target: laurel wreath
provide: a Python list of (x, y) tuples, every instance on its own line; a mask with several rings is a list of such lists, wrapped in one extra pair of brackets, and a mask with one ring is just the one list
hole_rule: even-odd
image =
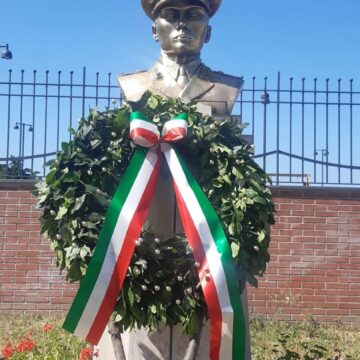
[[(120, 108), (106, 110), (102, 112), (92, 108), (88, 117), (80, 119), (78, 130), (70, 129), (72, 141), (62, 143), (62, 150), (58, 152), (56, 159), (46, 164), (50, 169), (44, 181), (38, 185), (38, 203), (41, 210), (41, 232), (49, 240), (56, 255), (58, 268), (67, 270), (67, 279), (71, 282), (79, 281), (86, 273), (88, 265), (96, 245), (108, 206), (134, 152), (135, 146), (129, 138), (129, 116), (132, 111), (141, 111), (161, 128), (164, 122), (180, 113), (186, 112), (189, 116), (188, 135), (186, 139), (174, 145), (185, 160), (219, 216), (228, 239), (239, 278), (239, 283), (243, 284), (245, 280), (257, 287), (256, 276), (262, 276), (270, 259), (268, 249), (270, 238), (270, 227), (274, 222), (274, 209), (268, 185), (270, 181), (266, 173), (253, 161), (251, 147), (242, 138), (242, 126), (237, 126), (227, 119), (219, 123), (209, 116), (204, 116), (196, 110), (196, 102), (185, 104), (178, 99), (164, 99), (147, 92), (139, 102), (130, 102)], [(181, 324), (186, 334), (194, 334), (200, 325), (199, 318), (207, 315), (206, 305), (200, 285), (193, 256), (184, 234), (171, 234), (166, 238), (158, 239), (151, 229), (151, 224), (146, 223), (139, 239), (112, 317), (121, 331), (143, 326), (151, 331), (158, 329), (161, 324), (169, 326)]]

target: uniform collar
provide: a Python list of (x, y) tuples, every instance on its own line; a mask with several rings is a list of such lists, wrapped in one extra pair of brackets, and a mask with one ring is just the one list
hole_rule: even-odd
[(162, 52), (158, 63), (161, 67), (160, 72), (166, 72), (170, 75), (172, 79), (176, 80), (178, 77), (180, 68), (182, 65), (185, 69), (188, 77), (190, 80), (197, 72), (201, 64), (201, 60), (199, 56), (190, 57), (185, 59), (182, 59), (181, 63), (178, 59), (172, 58)]

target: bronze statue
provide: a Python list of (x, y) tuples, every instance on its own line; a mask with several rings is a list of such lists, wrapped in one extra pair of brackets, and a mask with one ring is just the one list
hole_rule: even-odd
[(203, 45), (209, 41), (211, 36), (211, 27), (208, 20), (217, 12), (222, 0), (142, 0), (142, 6), (147, 15), (154, 21), (152, 29), (155, 41), (159, 42), (161, 50), (160, 57), (151, 69), (130, 74), (122, 75), (118, 78), (125, 100), (138, 101), (145, 91), (149, 90), (155, 94), (171, 98), (179, 97), (184, 101), (196, 100), (201, 104), (199, 109), (213, 116), (221, 116), (230, 115), (233, 107), (243, 83), (242, 78), (236, 77), (213, 71), (201, 62), (200, 55)]

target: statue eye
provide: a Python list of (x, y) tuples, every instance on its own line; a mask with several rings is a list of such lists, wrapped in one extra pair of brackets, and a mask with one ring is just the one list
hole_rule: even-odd
[(192, 8), (187, 11), (187, 15), (186, 13), (188, 19), (194, 21), (202, 20), (203, 19), (205, 15), (205, 11), (204, 9), (199, 7), (200, 8)]
[(161, 10), (159, 14), (159, 18), (160, 17), (170, 22), (172, 22), (178, 19), (179, 15), (179, 11), (173, 8), (166, 8), (162, 10)]

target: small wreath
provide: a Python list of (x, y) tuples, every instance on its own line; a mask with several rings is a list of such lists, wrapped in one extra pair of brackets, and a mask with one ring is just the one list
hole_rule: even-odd
[[(107, 109), (103, 112), (93, 109), (88, 117), (80, 120), (78, 130), (70, 129), (73, 140), (62, 143), (62, 150), (58, 152), (56, 159), (46, 164), (50, 170), (43, 183), (39, 184), (39, 205), (41, 209), (41, 233), (51, 241), (51, 246), (56, 254), (58, 268), (67, 270), (67, 279), (71, 282), (79, 281), (85, 274), (98, 239), (108, 206), (136, 148), (129, 136), (129, 116), (132, 111), (140, 111), (161, 128), (165, 121), (181, 113), (187, 113), (189, 125), (186, 139), (173, 145), (182, 156), (218, 214), (228, 239), (239, 276), (239, 283), (243, 285), (245, 280), (257, 287), (256, 276), (262, 276), (270, 257), (268, 252), (270, 225), (274, 223), (274, 209), (270, 192), (267, 185), (270, 180), (266, 174), (251, 158), (251, 147), (241, 138), (242, 128), (225, 119), (219, 123), (209, 116), (204, 116), (196, 110), (196, 102), (185, 104), (178, 99), (164, 99), (146, 92), (139, 102), (130, 102), (118, 109)], [(143, 326), (153, 332), (162, 324), (169, 326), (181, 324), (186, 334), (195, 334), (200, 324), (198, 319), (207, 315), (207, 309), (196, 270), (197, 264), (184, 234), (169, 234), (168, 238), (158, 239), (151, 229), (151, 224), (146, 223), (127, 272), (122, 291), (118, 297), (112, 319), (121, 331)]]

